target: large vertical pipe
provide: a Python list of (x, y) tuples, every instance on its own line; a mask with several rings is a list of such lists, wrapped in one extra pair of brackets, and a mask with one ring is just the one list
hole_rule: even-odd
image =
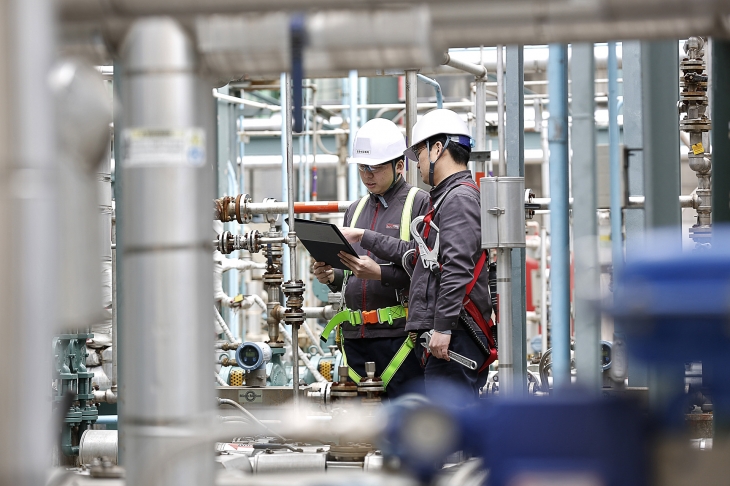
[[(358, 129), (358, 74), (356, 70), (350, 70), (348, 80), (348, 91), (349, 95), (348, 99), (349, 109), (349, 137), (348, 142), (349, 156), (353, 155), (354, 140)], [(348, 196), (349, 200), (354, 200), (358, 198), (360, 181), (356, 164), (348, 164)]]
[[(679, 120), (676, 106), (679, 98), (679, 75), (678, 42), (674, 40), (642, 42), (642, 77), (644, 98), (643, 109), (644, 154), (645, 212), (647, 228), (661, 228), (665, 235), (665, 243), (681, 251), (681, 211), (679, 203), (680, 185)], [(680, 366), (652, 366), (649, 370), (649, 404), (654, 408), (665, 407), (671, 398), (682, 392), (684, 367)]]
[(550, 160), (551, 264), (551, 307), (553, 376), (555, 389), (566, 388), (570, 383), (570, 273), (569, 232), (569, 181), (568, 130), (568, 67), (567, 46), (562, 44), (550, 44), (549, 49), (548, 76), (548, 90), (550, 102), (549, 137)]
[(676, 107), (679, 95), (679, 77), (678, 44), (674, 41), (658, 41), (654, 42), (642, 42), (642, 61), (644, 102), (643, 106), (644, 120), (644, 177), (646, 194), (645, 205), (647, 228), (672, 227), (678, 245), (681, 237), (681, 212), (679, 203), (680, 185), (679, 121)]
[[(504, 169), (500, 174), (512, 177), (524, 177), (524, 51), (522, 46), (513, 45), (506, 47), (505, 97), (506, 101), (505, 150), (506, 149)], [(511, 303), (502, 304), (511, 311), (511, 334), (514, 392), (519, 395), (526, 393), (527, 379), (526, 340), (525, 248), (514, 248), (510, 250), (511, 256), (505, 265), (510, 267), (511, 283)], [(498, 267), (503, 263), (498, 261)]]
[(504, 101), (504, 83), (503, 46), (498, 44), (497, 49), (497, 62), (496, 66), (497, 72), (497, 76), (498, 130), (498, 172), (500, 176), (505, 175), (505, 131), (504, 122), (505, 118)]
[[(474, 135), (475, 139), (475, 150), (482, 152), (487, 150), (486, 137), (486, 76), (475, 78), (475, 131)], [(474, 169), (476, 176), (476, 180), (480, 180), (486, 172), (485, 166), (485, 162), (476, 162)]]
[(515, 394), (515, 382), (512, 326), (513, 328), (511, 304), (512, 300), (512, 248), (499, 248), (497, 255), (497, 293), (499, 297), (499, 311), (498, 328), (499, 350), (499, 391), (501, 396), (510, 396)]
[[(417, 71), (411, 70), (405, 71), (405, 106), (406, 142), (408, 147), (412, 145), (412, 131), (417, 119)], [(412, 161), (408, 161), (407, 183), (418, 187), (421, 180), (416, 163)]]
[[(213, 445), (201, 439), (208, 430), (206, 418), (212, 413), (213, 383), (208, 372), (211, 361), (212, 337), (209, 327), (201, 324), (210, 322), (213, 276), (210, 246), (210, 205), (214, 184), (210, 161), (214, 159), (214, 108), (209, 92), (196, 75), (197, 61), (193, 44), (184, 29), (171, 18), (150, 17), (134, 22), (121, 48), (124, 73), (121, 102), (124, 109), (124, 158), (119, 165), (122, 184), (119, 205), (119, 262), (124, 277), (121, 286), (123, 298), (120, 320), (120, 386), (121, 445), (129, 485), (189, 485), (212, 484)], [(157, 209), (174, 206), (186, 218), (160, 218)]]
[[(287, 156), (289, 148), (292, 144), (288, 144), (287, 134), (291, 131), (291, 124), (287, 124), (287, 118), (286, 114), (292, 110), (287, 110), (287, 106), (291, 107), (291, 80), (289, 75), (283, 72), (280, 76), (280, 84), (281, 88), (280, 95), (280, 101), (283, 110), (281, 120), (281, 152), (282, 156), (281, 175), (281, 201), (288, 201), (289, 177), (287, 167)], [(283, 245), (282, 271), (285, 282), (290, 278), (289, 246)], [(282, 221), (282, 232), (286, 234), (288, 227), (286, 221)]]
[[(292, 96), (290, 96), (292, 87), (292, 76), (286, 73), (284, 86), (287, 94), (285, 101), (282, 105), (284, 112), (283, 116), (285, 132), (286, 148), (285, 154), (287, 187), (288, 217), (289, 224), (288, 233), (289, 242), (287, 246), (289, 251), (290, 282), (297, 282), (297, 260), (294, 211), (294, 189), (293, 147), (292, 138), (293, 134), (292, 113)], [(298, 390), (299, 386), (299, 365), (298, 324), (292, 324), (292, 365), (293, 399), (294, 406), (298, 406), (299, 398)]]
[(619, 272), (623, 262), (622, 205), (623, 195), (621, 191), (621, 170), (619, 148), (618, 103), (618, 66), (615, 41), (610, 41), (608, 45), (608, 61), (607, 66), (608, 74), (609, 148), (610, 188), (611, 239), (612, 253), (612, 262), (614, 273)]
[[(53, 2), (46, 0), (12, 0), (0, 2), (0, 135), (0, 301), (0, 370), (0, 388), (6, 392), (0, 403), (0, 484), (28, 486), (45, 484), (50, 458), (51, 429), (49, 396), (51, 379), (51, 365), (48, 344), (57, 325), (57, 263), (60, 256), (57, 245), (50, 245), (42, 238), (25, 238), (20, 242), (17, 235), (35, 235), (40, 228), (49, 235), (57, 234), (55, 211), (55, 175), (53, 103), (47, 82), (54, 48)], [(41, 351), (31, 360), (24, 359), (28, 350), (41, 344)], [(24, 362), (22, 373), (17, 367)]]
[[(623, 139), (628, 159), (628, 190), (630, 196), (644, 196), (644, 176), (643, 95), (641, 55), (642, 50), (640, 41), (622, 41)], [(644, 218), (644, 208), (625, 208), (624, 213), (624, 223), (626, 242), (626, 257), (631, 257), (633, 247), (643, 236), (645, 223)], [(633, 360), (628, 367), (613, 366), (611, 370), (612, 376), (616, 381), (623, 382), (628, 375), (628, 385), (632, 387), (646, 387), (648, 383), (648, 370), (639, 360)], [(619, 352), (625, 357), (626, 351), (620, 331), (614, 335), (614, 355)]]
[(712, 85), (711, 108), (713, 120), (713, 129), (711, 133), (712, 147), (714, 164), (712, 170), (712, 220), (713, 224), (730, 222), (730, 164), (722, 162), (730, 159), (730, 138), (729, 134), (730, 118), (730, 100), (727, 95), (730, 84), (730, 41), (724, 40), (712, 39)]
[(575, 261), (575, 354), (578, 384), (596, 393), (601, 389), (600, 344), (600, 313), (595, 304), (599, 295), (600, 266), (598, 261), (596, 152), (594, 68), (594, 44), (573, 44), (571, 61), (572, 93), (572, 134), (571, 141), (573, 149), (572, 170), (573, 217)]

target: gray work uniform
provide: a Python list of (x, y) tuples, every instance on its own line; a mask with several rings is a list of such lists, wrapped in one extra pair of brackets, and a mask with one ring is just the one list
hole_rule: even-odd
[[(343, 345), (348, 365), (360, 376), (365, 376), (365, 362), (375, 362), (376, 376), (383, 375), (407, 338), (406, 318), (396, 318), (393, 322), (373, 323), (356, 325), (346, 322), (340, 324), (344, 340)], [(381, 265), (381, 280), (364, 280), (351, 275), (348, 280), (345, 291), (346, 306), (352, 310), (372, 311), (400, 305), (401, 301), (399, 294), (406, 293), (410, 283), (410, 278), (401, 265), (400, 254), (391, 259), (379, 258), (355, 243), (354, 248), (360, 255), (368, 255)], [(401, 178), (382, 196), (370, 195), (356, 221), (355, 227), (366, 229), (396, 238), (400, 238), (402, 213), (411, 187)], [(415, 353), (410, 351), (388, 383), (386, 390), (388, 398), (394, 398), (408, 392), (419, 391), (423, 388), (423, 370)], [(428, 211), (429, 202), (426, 191), (418, 191), (414, 198), (410, 220)], [(344, 274), (342, 270), (335, 270), (335, 279), (330, 288), (340, 290)], [(349, 227), (359, 201), (350, 206), (345, 215), (345, 225)]]
[[(481, 366), (485, 358), (471, 341), (459, 323), (467, 285), (471, 282), (476, 264), (483, 251), (481, 247), (481, 221), (479, 192), (463, 183), (475, 184), (469, 171), (465, 170), (451, 175), (430, 191), (432, 205), (446, 193), (432, 220), (439, 229), (439, 261), (442, 265), (440, 273), (434, 273), (423, 266), (420, 260), (416, 261), (409, 294), (407, 331), (423, 331), (432, 329), (453, 332), (450, 349), (475, 360)], [(416, 246), (414, 242), (405, 242), (392, 238), (383, 238), (373, 232), (365, 231), (360, 245), (382, 259), (391, 259)], [(430, 358), (426, 368), (426, 384), (429, 384), (429, 365), (448, 368), (443, 372), (439, 371), (439, 376), (460, 381), (472, 388), (477, 388), (477, 373), (452, 362)], [(488, 270), (484, 269), (470, 296), (484, 316), (491, 315), (491, 303), (488, 284)], [(425, 241), (429, 248), (434, 248), (437, 232), (432, 229)]]
[[(410, 278), (401, 265), (401, 255), (394, 255), (390, 258), (380, 258), (358, 244), (353, 244), (353, 248), (361, 255), (368, 255), (381, 265), (381, 280), (363, 280), (352, 275), (348, 278), (345, 294), (345, 301), (348, 309), (368, 311), (401, 304), (396, 292), (407, 290), (410, 284)], [(379, 197), (371, 194), (367, 203), (358, 216), (355, 227), (399, 239), (401, 216), (410, 187), (400, 176), (395, 185), (383, 194), (382, 198), (387, 205), (387, 209)], [(345, 339), (392, 337), (405, 337), (407, 334), (405, 330), (406, 318), (395, 319), (392, 325), (388, 323), (360, 325), (355, 326), (345, 323), (341, 326)], [(411, 218), (426, 214), (429, 206), (429, 197), (425, 191), (419, 191), (414, 198)], [(330, 285), (331, 289), (339, 291), (343, 280), (343, 270), (334, 269), (334, 280)], [(345, 213), (344, 226), (349, 226), (359, 200), (352, 204)]]

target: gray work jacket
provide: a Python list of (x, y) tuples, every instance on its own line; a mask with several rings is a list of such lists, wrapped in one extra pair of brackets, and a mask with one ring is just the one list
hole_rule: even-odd
[[(481, 243), (480, 195), (474, 188), (461, 184), (466, 181), (475, 184), (469, 171), (465, 170), (451, 175), (430, 191), (431, 205), (448, 192), (435, 214), (433, 222), (439, 229), (439, 261), (442, 265), (440, 273), (433, 273), (424, 267), (419, 259), (415, 264), (409, 295), (408, 320), (406, 330), (410, 331), (434, 329), (440, 331), (458, 329), (458, 319), (466, 292), (466, 288), (473, 278), (473, 271), (482, 252)], [(408, 243), (392, 238), (384, 238), (371, 231), (364, 231), (361, 246), (381, 258), (391, 259), (416, 246), (414, 241)], [(488, 321), (491, 313), (491, 303), (488, 284), (488, 268), (485, 266), (471, 294), (471, 298)], [(431, 230), (426, 243), (430, 249), (434, 247), (437, 231)]]
[[(401, 255), (395, 255), (391, 258), (380, 258), (357, 244), (353, 244), (353, 248), (361, 255), (368, 255), (381, 265), (381, 280), (363, 280), (351, 275), (348, 280), (345, 293), (346, 304), (349, 309), (369, 311), (401, 304), (397, 292), (407, 292), (411, 280), (401, 265)], [(399, 239), (401, 216), (408, 193), (411, 187), (400, 177), (396, 184), (382, 195), (388, 207), (385, 208), (379, 197), (371, 194), (367, 203), (358, 216), (355, 227), (369, 230), (373, 232)], [(343, 337), (350, 339), (406, 336), (405, 319), (400, 318), (393, 323), (371, 324), (353, 326), (348, 323), (342, 323)], [(419, 191), (414, 198), (411, 219), (426, 213), (429, 207), (429, 197), (425, 191)], [(343, 279), (343, 271), (335, 268), (335, 278), (329, 288), (340, 291)], [(345, 214), (344, 225), (349, 226), (359, 200), (351, 204)]]

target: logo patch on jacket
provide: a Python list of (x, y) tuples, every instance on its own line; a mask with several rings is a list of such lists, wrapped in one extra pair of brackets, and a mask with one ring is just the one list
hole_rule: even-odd
[(394, 229), (398, 230), (400, 226), (399, 224), (389, 223), (386, 224), (386, 229)]

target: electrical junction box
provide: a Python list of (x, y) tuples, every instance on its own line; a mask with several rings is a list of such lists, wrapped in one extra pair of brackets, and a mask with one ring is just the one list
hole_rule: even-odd
[(523, 177), (485, 177), (480, 180), (482, 223), (482, 248), (486, 249), (499, 248), (522, 248), (526, 247), (525, 228), (525, 185)]

